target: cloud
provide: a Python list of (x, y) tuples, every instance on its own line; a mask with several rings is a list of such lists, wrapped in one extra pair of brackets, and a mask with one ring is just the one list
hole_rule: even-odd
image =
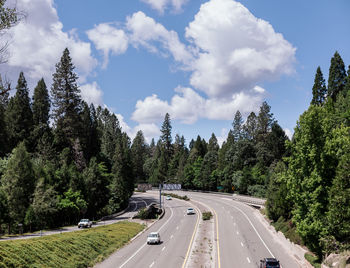
[(160, 127), (153, 123), (146, 123), (139, 124), (134, 127), (130, 127), (125, 121), (123, 116), (120, 114), (116, 114), (117, 117), (120, 125), (122, 129), (122, 131), (126, 132), (131, 139), (132, 140), (134, 139), (138, 131), (140, 130), (142, 131), (145, 138), (146, 142), (150, 143), (152, 139), (152, 138), (161, 136), (160, 135)]
[(266, 21), (257, 18), (246, 8), (241, 4), (235, 1), (229, 0), (212, 0), (202, 5), (194, 20), (189, 25), (186, 29), (186, 37), (199, 52), (191, 67), (193, 71), (190, 80), (191, 85), (207, 94), (210, 98), (224, 98), (231, 97), (233, 94), (254, 88), (258, 83), (263, 81), (277, 78), (283, 74), (290, 74), (294, 71), (293, 64), (295, 60), (295, 48), (287, 41), (283, 37), (281, 33), (276, 33), (271, 25)]
[(93, 83), (87, 84), (80, 86), (81, 91), (81, 95), (82, 99), (86, 101), (88, 104), (92, 103), (96, 106), (100, 105), (103, 106), (103, 98), (102, 100), (103, 93), (98, 84), (94, 81)]
[(183, 7), (188, 1), (189, 0), (140, 0), (143, 2), (151, 6), (151, 8), (156, 10), (161, 14), (163, 14), (165, 10), (171, 7), (174, 12), (176, 13), (181, 12)]
[(104, 55), (104, 62), (102, 67), (105, 68), (107, 67), (109, 54), (117, 55), (125, 53), (128, 47), (128, 38), (124, 31), (116, 28), (107, 23), (103, 23), (96, 26), (92, 29), (87, 31), (88, 38), (92, 41), (97, 49), (102, 51)]
[(191, 52), (184, 44), (180, 42), (178, 35), (175, 31), (169, 31), (161, 24), (156, 22), (153, 18), (147, 16), (142, 12), (140, 11), (135, 13), (131, 16), (127, 18), (126, 27), (129, 33), (130, 42), (136, 47), (143, 46), (153, 53), (159, 53), (164, 56), (168, 56), (169, 52), (172, 55), (175, 61), (183, 63), (187, 65), (192, 61), (193, 57)]
[(285, 133), (291, 141), (291, 138), (292, 140), (293, 135), (292, 131), (290, 129), (286, 128), (283, 129)]
[(55, 64), (59, 61), (63, 51), (67, 46), (70, 50), (72, 59), (81, 78), (80, 81), (84, 81), (96, 66), (97, 62), (91, 54), (91, 47), (90, 43), (81, 41), (73, 30), (68, 33), (63, 31), (63, 26), (58, 17), (57, 12), (54, 6), (53, 0), (38, 0), (34, 1), (20, 0), (10, 0), (9, 5), (16, 5), (17, 9), (26, 13), (25, 19), (17, 25), (8, 30), (9, 44), (8, 50), (9, 54), (9, 59), (7, 63), (1, 65), (0, 70), (3, 74), (10, 76), (11, 80), (16, 81), (19, 71), (24, 71), (26, 77), (33, 86), (41, 77), (45, 78), (47, 84), (51, 84), (52, 74), (55, 70)]
[(185, 88), (179, 87), (175, 89), (176, 94), (171, 99), (170, 103), (160, 99), (155, 94), (142, 100), (137, 101), (135, 110), (132, 115), (132, 119), (140, 123), (152, 123), (159, 122), (163, 119), (165, 114), (169, 113), (172, 118), (186, 124), (194, 124), (199, 118), (214, 120), (232, 120), (237, 110), (241, 112), (243, 116), (247, 116), (252, 111), (257, 112), (265, 96), (263, 88), (259, 88), (260, 92), (254, 90), (246, 92), (240, 92), (227, 99), (213, 99), (215, 98), (207, 99), (201, 96), (191, 88)]

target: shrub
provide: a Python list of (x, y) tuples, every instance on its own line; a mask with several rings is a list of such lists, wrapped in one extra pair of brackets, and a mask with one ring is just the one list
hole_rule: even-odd
[(202, 213), (202, 219), (205, 220), (210, 220), (212, 216), (212, 213), (210, 211), (206, 211)]

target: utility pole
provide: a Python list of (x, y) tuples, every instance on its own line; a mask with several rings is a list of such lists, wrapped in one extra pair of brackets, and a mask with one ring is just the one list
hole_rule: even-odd
[(161, 191), (162, 185), (160, 182), (159, 187), (159, 198), (160, 210), (162, 208), (161, 195)]

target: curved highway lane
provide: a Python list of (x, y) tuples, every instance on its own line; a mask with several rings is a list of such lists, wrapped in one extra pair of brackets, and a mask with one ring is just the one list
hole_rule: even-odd
[[(127, 268), (130, 267), (147, 267), (151, 268), (160, 267), (183, 267), (189, 255), (189, 249), (193, 240), (194, 235), (198, 227), (199, 215), (191, 216), (186, 215), (186, 211), (188, 204), (184, 201), (173, 198), (172, 200), (165, 200), (165, 206), (166, 212), (163, 218), (155, 223), (147, 230), (136, 238), (126, 246), (113, 254), (103, 262), (95, 266), (104, 268), (113, 267)], [(161, 238), (161, 243), (158, 245), (147, 245), (146, 241), (148, 233), (159, 231)], [(154, 192), (141, 194), (143, 201), (147, 195), (150, 199), (157, 200), (157, 194)]]

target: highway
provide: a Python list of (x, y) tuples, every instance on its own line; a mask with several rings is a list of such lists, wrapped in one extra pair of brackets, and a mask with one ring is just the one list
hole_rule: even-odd
[[(193, 215), (186, 215), (186, 211), (188, 207), (187, 202), (173, 198), (172, 200), (165, 200), (166, 213), (162, 219), (154, 223), (148, 230), (137, 237), (129, 244), (113, 254), (106, 260), (94, 267), (112, 268), (119, 267), (121, 268), (133, 267), (182, 267), (189, 256), (190, 250), (199, 222), (199, 214)], [(161, 243), (158, 245), (147, 245), (146, 240), (149, 233), (155, 231), (159, 232), (161, 237)], [(157, 202), (157, 192), (149, 194), (143, 194), (143, 198)]]
[[(174, 199), (165, 202), (166, 213), (163, 219), (159, 220), (143, 233), (122, 249), (116, 252), (104, 262), (96, 266), (100, 268), (115, 267), (193, 267), (219, 267), (259, 267), (260, 259), (267, 257), (275, 257), (280, 260), (282, 267), (287, 268), (303, 267), (292, 254), (286, 250), (261, 222), (257, 215), (256, 209), (234, 200), (229, 196), (201, 193), (175, 191), (179, 195), (186, 195), (190, 198), (190, 202)], [(147, 234), (154, 231), (160, 231), (162, 243), (158, 245), (146, 245)], [(158, 191), (150, 191), (143, 194), (137, 194), (138, 200), (146, 199), (147, 203), (158, 202)], [(201, 218), (202, 211), (211, 211), (213, 215), (212, 220), (204, 222)], [(190, 206), (196, 209), (196, 215), (186, 215), (186, 210)], [(211, 251), (203, 249), (203, 245), (209, 243)]]

